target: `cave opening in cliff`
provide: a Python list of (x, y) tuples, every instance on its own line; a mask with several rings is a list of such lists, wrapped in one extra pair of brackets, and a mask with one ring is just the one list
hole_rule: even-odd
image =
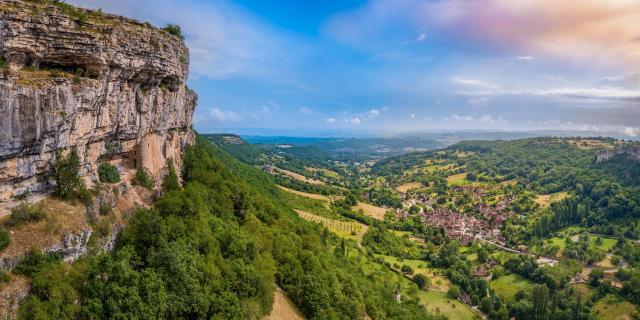
[(70, 63), (63, 63), (51, 61), (41, 61), (36, 65), (37, 69), (44, 70), (55, 70), (66, 73), (75, 75), (81, 77), (86, 77), (90, 78), (95, 79), (99, 78), (100, 74), (95, 67), (86, 64)]

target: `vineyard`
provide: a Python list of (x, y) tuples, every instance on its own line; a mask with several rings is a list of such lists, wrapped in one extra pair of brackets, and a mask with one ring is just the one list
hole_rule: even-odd
[(320, 216), (304, 211), (299, 210), (295, 210), (300, 217), (308, 221), (321, 224), (326, 227), (331, 231), (335, 233), (339, 236), (345, 238), (352, 239), (358, 242), (362, 240), (363, 235), (367, 232), (368, 226), (358, 222), (352, 221), (341, 221), (327, 218)]

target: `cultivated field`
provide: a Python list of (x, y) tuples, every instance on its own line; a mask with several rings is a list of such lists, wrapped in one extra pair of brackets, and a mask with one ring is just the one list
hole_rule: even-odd
[(307, 183), (314, 185), (324, 185), (325, 183), (321, 181), (309, 178), (294, 172), (278, 168), (276, 168), (277, 171), (294, 179)]
[(331, 198), (327, 196), (323, 195), (304, 192), (295, 190), (278, 185), (276, 186), (283, 190), (300, 196), (312, 199), (324, 201), (328, 202), (331, 201)]
[(461, 173), (449, 176), (446, 179), (449, 185), (459, 185), (464, 184), (466, 180), (467, 174), (466, 172), (462, 173)]
[(396, 187), (396, 189), (398, 192), (405, 193), (410, 190), (417, 189), (422, 187), (422, 184), (418, 182), (410, 182)]
[(354, 221), (341, 221), (327, 218), (320, 216), (304, 211), (296, 209), (297, 214), (305, 220), (321, 224), (326, 227), (331, 231), (335, 233), (339, 236), (345, 238), (354, 240), (359, 243), (364, 235), (368, 229), (368, 226), (358, 222)]
[(388, 209), (361, 202), (358, 202), (358, 205), (353, 207), (352, 209), (357, 212), (360, 209), (362, 209), (364, 214), (379, 220), (384, 220), (384, 216)]

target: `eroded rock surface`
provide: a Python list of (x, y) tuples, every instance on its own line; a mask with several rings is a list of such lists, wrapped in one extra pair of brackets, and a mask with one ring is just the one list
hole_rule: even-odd
[(0, 0), (0, 56), (2, 63), (0, 70), (0, 180), (0, 203), (9, 203), (12, 197), (26, 192), (37, 195), (47, 192), (51, 186), (48, 178), (49, 164), (58, 148), (68, 152), (74, 147), (78, 150), (82, 163), (81, 175), (90, 183), (97, 180), (97, 165), (103, 161), (115, 163), (123, 173), (145, 166), (156, 177), (161, 177), (168, 158), (172, 158), (179, 167), (181, 149), (194, 140), (191, 123), (197, 96), (185, 86), (188, 70), (188, 50), (181, 39), (149, 25), (125, 18), (49, 3), (9, 0)]

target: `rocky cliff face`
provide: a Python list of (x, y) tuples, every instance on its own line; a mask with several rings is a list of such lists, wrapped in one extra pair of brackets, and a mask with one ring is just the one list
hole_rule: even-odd
[(0, 203), (8, 203), (12, 197), (27, 192), (33, 194), (46, 193), (50, 186), (48, 177), (49, 165), (58, 149), (68, 152), (75, 147), (81, 157), (82, 165), (81, 173), (89, 184), (97, 179), (97, 166), (101, 161), (113, 162), (125, 176), (136, 168), (145, 167), (157, 178), (162, 175), (167, 159), (172, 158), (179, 166), (181, 149), (194, 140), (191, 123), (197, 96), (185, 86), (188, 70), (188, 50), (180, 38), (146, 24), (120, 17), (74, 8), (63, 3), (36, 1), (0, 0), (0, 116)]
[(628, 158), (637, 162), (640, 162), (640, 146), (632, 146), (630, 147), (625, 147), (611, 150), (607, 150), (601, 151), (596, 154), (596, 162), (597, 164), (602, 162), (607, 161), (614, 157), (618, 155), (626, 155)]

